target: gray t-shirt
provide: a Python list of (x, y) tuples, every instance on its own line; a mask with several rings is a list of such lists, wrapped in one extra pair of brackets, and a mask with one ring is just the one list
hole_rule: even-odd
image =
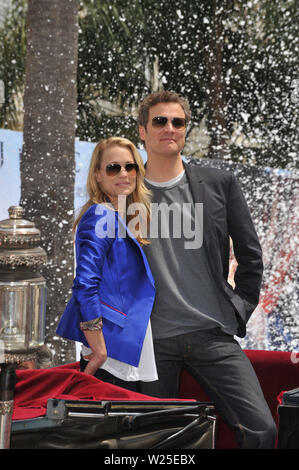
[(208, 329), (218, 327), (230, 334), (236, 334), (237, 328), (237, 320), (232, 305), (218, 289), (210, 273), (205, 251), (202, 245), (202, 205), (194, 203), (186, 175), (183, 173), (169, 182), (157, 183), (146, 180), (146, 185), (153, 193), (152, 208), (152, 217), (149, 238), (151, 243), (144, 248), (156, 285), (156, 297), (151, 318), (153, 337), (158, 338), (169, 337), (201, 329)]

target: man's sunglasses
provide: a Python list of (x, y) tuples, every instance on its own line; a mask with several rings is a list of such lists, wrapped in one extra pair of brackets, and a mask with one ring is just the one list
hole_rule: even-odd
[(106, 166), (106, 174), (109, 176), (114, 176), (118, 174), (121, 170), (123, 168), (125, 169), (127, 173), (137, 173), (139, 169), (137, 164), (135, 163), (128, 163), (122, 166), (122, 165), (115, 163), (114, 163)]
[[(174, 128), (178, 130), (186, 128), (186, 118), (175, 117), (171, 119), (171, 123)], [(157, 116), (152, 119), (152, 126), (158, 128), (162, 128), (167, 124), (168, 120), (168, 118), (164, 116)]]

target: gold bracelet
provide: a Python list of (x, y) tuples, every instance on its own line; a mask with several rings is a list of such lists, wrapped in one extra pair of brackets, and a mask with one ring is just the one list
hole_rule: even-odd
[(102, 330), (103, 326), (102, 317), (98, 317), (100, 318), (93, 319), (85, 322), (80, 322), (80, 328), (82, 331), (87, 330), (93, 331), (94, 330)]

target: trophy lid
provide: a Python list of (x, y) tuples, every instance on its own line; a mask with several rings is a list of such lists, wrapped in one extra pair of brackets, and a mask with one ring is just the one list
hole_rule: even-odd
[(19, 266), (23, 265), (28, 266), (43, 264), (46, 260), (46, 254), (44, 250), (39, 247), (40, 239), (40, 232), (36, 227), (34, 223), (23, 218), (24, 214), (24, 209), (19, 206), (11, 206), (8, 210), (10, 218), (0, 221), (0, 265), (6, 264), (12, 266)]

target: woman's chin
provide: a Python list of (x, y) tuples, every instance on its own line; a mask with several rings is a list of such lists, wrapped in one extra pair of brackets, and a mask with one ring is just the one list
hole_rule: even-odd
[(126, 188), (119, 188), (117, 192), (117, 196), (127, 196), (131, 194), (135, 190), (133, 189), (128, 187)]

